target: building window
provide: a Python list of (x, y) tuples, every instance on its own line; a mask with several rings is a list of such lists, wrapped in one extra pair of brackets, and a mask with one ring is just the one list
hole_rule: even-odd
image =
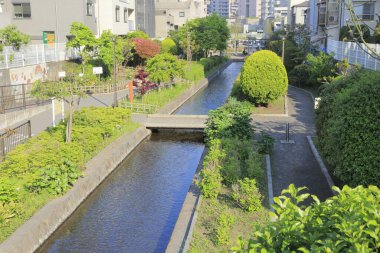
[(362, 17), (361, 15), (362, 20), (374, 20), (374, 14), (375, 4), (374, 2), (372, 3), (363, 3), (362, 12)]
[(124, 8), (124, 23), (127, 23), (128, 21), (128, 9), (126, 8)]
[(14, 18), (19, 19), (27, 18), (31, 18), (31, 8), (30, 3), (21, 3), (19, 4), (13, 4), (14, 10)]
[(92, 16), (93, 14), (93, 4), (92, 0), (87, 0), (86, 7), (86, 12), (87, 16)]
[(116, 18), (116, 22), (120, 22), (120, 7), (118, 6), (116, 6), (115, 12)]
[(179, 12), (179, 17), (185, 17), (185, 12)]

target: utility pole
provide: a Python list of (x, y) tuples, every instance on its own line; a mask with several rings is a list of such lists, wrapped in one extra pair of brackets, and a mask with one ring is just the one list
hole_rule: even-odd
[(283, 36), (282, 39), (282, 62), (284, 65), (284, 55), (285, 41), (285, 36)]
[(114, 73), (113, 77), (114, 85), (114, 108), (118, 106), (117, 96), (117, 92), (116, 77), (116, 36), (113, 36), (112, 41), (113, 39), (113, 69)]

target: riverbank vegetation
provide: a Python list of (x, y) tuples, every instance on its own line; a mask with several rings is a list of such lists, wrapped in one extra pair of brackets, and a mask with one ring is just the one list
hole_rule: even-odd
[(190, 252), (218, 252), (228, 250), (240, 234), (249, 235), (255, 224), (265, 224), (268, 219), (268, 212), (266, 208), (267, 198), (265, 170), (263, 159), (252, 139), (254, 132), (251, 123), (251, 105), (246, 102), (239, 102), (231, 98), (224, 106), (209, 112), (209, 117), (205, 131), (208, 152), (203, 163), (203, 169), (200, 174), (201, 178), (199, 185), (203, 197), (191, 245)]
[(69, 144), (65, 142), (65, 125), (62, 123), (55, 127), (47, 130), (30, 139), (24, 144), (19, 145), (5, 156), (5, 160), (0, 165), (0, 241), (6, 239), (15, 229), (21, 225), (50, 200), (63, 194), (74, 185), (77, 179), (81, 176), (87, 162), (110, 143), (123, 134), (134, 131), (139, 125), (130, 121), (130, 110), (119, 108), (85, 108), (76, 112), (73, 117), (72, 140)]

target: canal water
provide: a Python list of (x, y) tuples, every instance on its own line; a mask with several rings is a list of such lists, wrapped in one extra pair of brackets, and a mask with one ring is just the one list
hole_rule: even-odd
[[(204, 149), (203, 138), (202, 134), (196, 133), (164, 133), (154, 134), (135, 149), (132, 153), (115, 171), (54, 234), (39, 250), (39, 252), (126, 252), (146, 253), (155, 252), (165, 252), (185, 197)], [(234, 81), (241, 69), (243, 63), (232, 63), (202, 91), (188, 101), (178, 110), (175, 114), (206, 114), (210, 109), (215, 109), (223, 104), (229, 95)]]

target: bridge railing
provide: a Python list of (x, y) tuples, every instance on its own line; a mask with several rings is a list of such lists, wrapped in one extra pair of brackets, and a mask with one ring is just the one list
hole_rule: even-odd
[(119, 104), (120, 107), (129, 109), (133, 112), (136, 113), (151, 114), (156, 113), (159, 109), (160, 108), (156, 105), (147, 104), (143, 103), (138, 103), (134, 102), (132, 103), (128, 101), (125, 99), (123, 99)]

